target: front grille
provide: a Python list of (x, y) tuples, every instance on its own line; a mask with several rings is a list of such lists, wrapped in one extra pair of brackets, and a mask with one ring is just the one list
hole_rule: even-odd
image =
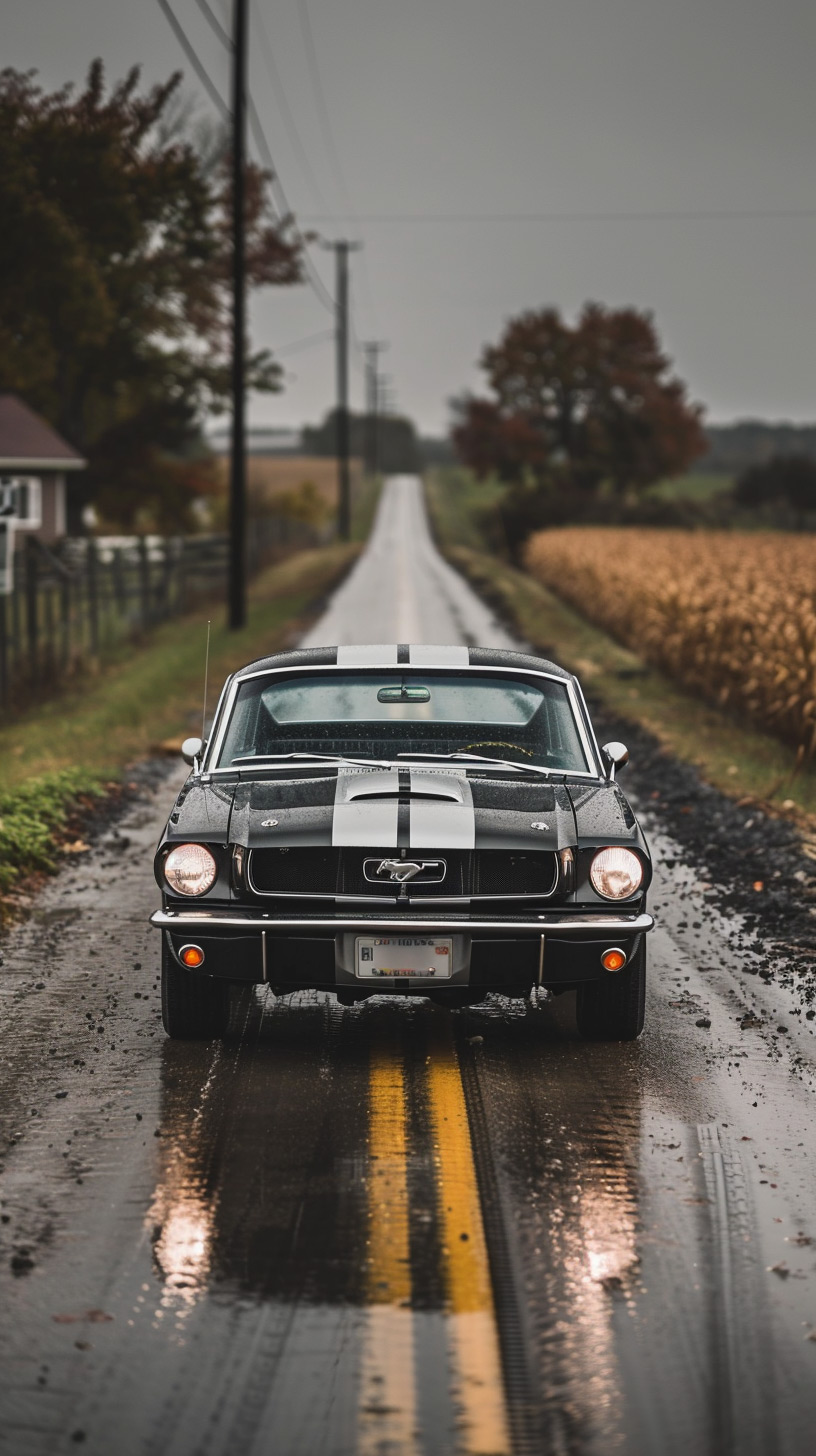
[[(329, 847), (291, 848), (264, 848), (252, 852), (249, 858), (248, 883), (259, 894), (332, 896), (336, 895), (395, 898), (400, 894), (400, 887), (389, 879), (373, 880), (365, 876), (364, 861), (380, 857), (380, 852)], [(407, 852), (406, 859), (444, 860), (445, 874), (441, 880), (406, 885), (407, 896), (421, 899), (482, 896), (501, 898), (514, 895), (549, 896), (557, 886), (557, 856), (550, 851), (480, 850), (440, 852)], [(381, 851), (381, 859), (402, 858), (400, 851)]]
[(253, 851), (250, 857), (249, 882), (260, 893), (291, 893), (295, 892), (331, 895), (338, 893), (340, 869), (340, 850), (329, 848), (272, 848)]
[(472, 894), (477, 895), (499, 896), (523, 894), (530, 895), (548, 895), (555, 887), (557, 875), (557, 860), (553, 852), (541, 851), (523, 852), (500, 850), (482, 850), (475, 853), (474, 880)]

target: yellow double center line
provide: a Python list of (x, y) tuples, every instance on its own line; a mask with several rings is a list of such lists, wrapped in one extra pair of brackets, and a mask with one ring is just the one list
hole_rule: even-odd
[[(441, 1243), (439, 1253), (446, 1297), (445, 1312), (452, 1401), (457, 1415), (457, 1445), (460, 1456), (506, 1456), (510, 1449), (498, 1338), (484, 1231), (463, 1090), (450, 1026), (440, 1021), (435, 1026), (427, 1064), (427, 1083)], [(421, 1456), (423, 1444), (418, 1422), (416, 1341), (422, 1333), (411, 1312), (412, 1283), (410, 1259), (406, 1085), (402, 1057), (396, 1044), (386, 1044), (373, 1052), (370, 1068), (367, 1287), (367, 1320), (361, 1373), (359, 1450), (363, 1456)]]

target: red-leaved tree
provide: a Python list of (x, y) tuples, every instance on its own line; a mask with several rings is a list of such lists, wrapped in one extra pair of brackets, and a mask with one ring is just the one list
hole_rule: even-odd
[[(225, 144), (203, 150), (172, 121), (181, 75), (142, 91), (137, 67), (112, 88), (106, 88), (101, 61), (94, 61), (81, 91), (69, 86), (49, 93), (37, 85), (34, 74), (5, 69), (0, 76), (0, 390), (14, 390), (43, 414), (91, 461), (86, 490), (107, 517), (129, 528), (146, 516), (170, 530), (189, 525), (191, 500), (206, 487), (206, 471), (189, 463), (204, 414), (228, 398), (229, 376), (231, 243), (229, 169)], [(301, 243), (290, 218), (276, 219), (269, 204), (269, 175), (250, 165), (246, 184), (247, 272), (250, 286), (295, 284), (301, 280)], [(248, 359), (251, 388), (278, 389), (280, 372), (271, 356), (260, 350)]]
[(699, 407), (689, 402), (685, 384), (670, 373), (671, 362), (662, 351), (651, 314), (631, 308), (614, 310), (589, 302), (573, 327), (553, 308), (527, 312), (511, 320), (498, 344), (486, 347), (480, 360), (494, 398), (467, 397), (457, 402), (453, 439), (461, 459), (481, 477), (494, 472), (509, 482), (558, 483), (584, 496), (596, 493), (604, 481), (622, 496), (662, 478), (680, 473), (706, 448)]

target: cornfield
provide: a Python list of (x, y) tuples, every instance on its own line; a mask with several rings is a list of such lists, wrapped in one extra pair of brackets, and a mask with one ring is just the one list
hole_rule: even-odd
[(781, 533), (699, 532), (637, 528), (568, 528), (539, 532), (527, 543), (526, 566), (534, 576), (642, 657), (710, 701), (749, 717), (753, 722), (798, 747), (801, 757), (816, 753), (816, 537)]

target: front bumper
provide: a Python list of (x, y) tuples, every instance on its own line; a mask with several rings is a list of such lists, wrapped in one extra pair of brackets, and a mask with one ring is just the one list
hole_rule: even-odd
[(495, 935), (503, 938), (548, 935), (578, 940), (589, 940), (621, 934), (631, 936), (650, 931), (655, 922), (647, 912), (638, 914), (577, 912), (560, 916), (550, 913), (524, 918), (482, 919), (442, 916), (427, 919), (369, 915), (356, 917), (348, 916), (284, 918), (233, 911), (185, 908), (181, 910), (157, 910), (150, 917), (150, 925), (163, 930), (205, 934), (209, 930), (230, 930), (238, 933), (257, 932), (288, 936), (309, 936), (327, 932), (338, 934), (349, 932), (368, 934), (373, 932), (440, 935), (461, 934)]
[[(193, 942), (206, 951), (201, 973), (249, 982), (270, 984), (275, 990), (364, 988), (354, 973), (354, 945), (356, 934), (453, 936), (456, 969), (449, 983), (452, 990), (459, 987), (525, 995), (534, 983), (555, 988), (601, 977), (600, 954), (611, 946), (619, 946), (632, 956), (642, 935), (653, 928), (653, 918), (646, 913), (574, 912), (513, 919), (469, 919), (449, 916), (425, 920), (377, 916), (353, 917), (346, 916), (282, 918), (248, 912), (185, 908), (155, 911), (150, 922), (165, 933), (169, 948), (177, 958), (185, 942)], [(376, 991), (427, 994), (425, 982), (402, 983), (386, 981), (377, 984)]]

